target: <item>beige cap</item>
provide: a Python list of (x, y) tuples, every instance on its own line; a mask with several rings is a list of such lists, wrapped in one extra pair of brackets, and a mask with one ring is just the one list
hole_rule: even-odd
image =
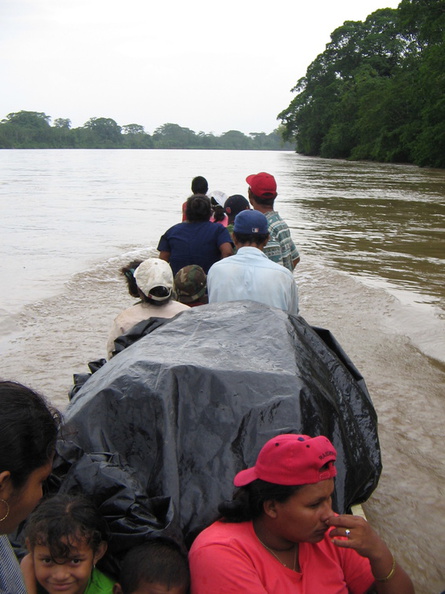
[[(149, 258), (140, 264), (135, 271), (134, 275), (138, 288), (148, 297), (157, 301), (162, 301), (168, 299), (172, 293), (173, 285), (173, 274), (170, 265), (165, 261), (158, 258)], [(168, 289), (168, 295), (161, 297), (149, 294), (154, 288), (159, 286)]]

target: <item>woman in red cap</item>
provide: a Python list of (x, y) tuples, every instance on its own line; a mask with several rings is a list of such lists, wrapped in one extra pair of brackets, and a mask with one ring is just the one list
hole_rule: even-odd
[(363, 518), (350, 515), (335, 515), (330, 503), (334, 487), (336, 450), (329, 440), (322, 436), (312, 438), (305, 435), (285, 434), (269, 440), (260, 451), (255, 466), (242, 471), (235, 476), (234, 485), (239, 488), (232, 501), (220, 505), (221, 518), (199, 534), (192, 546), (189, 557), (192, 581), (191, 594), (363, 594), (370, 592), (393, 594), (413, 594), (414, 590), (411, 580), (395, 559), (384, 542)]

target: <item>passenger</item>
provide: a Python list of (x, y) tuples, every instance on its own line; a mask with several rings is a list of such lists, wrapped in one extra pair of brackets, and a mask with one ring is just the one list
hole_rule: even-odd
[(190, 265), (179, 270), (174, 279), (175, 290), (178, 301), (192, 307), (202, 305), (208, 303), (207, 290), (206, 275), (203, 269), (197, 265)]
[(189, 556), (192, 583), (191, 594), (225, 593), (274, 594), (339, 594), (375, 592), (382, 594), (414, 594), (414, 589), (411, 580), (393, 556), (385, 543), (362, 517), (350, 515), (336, 515), (330, 506), (334, 485), (336, 451), (328, 439), (322, 436), (312, 438), (305, 435), (285, 434), (270, 439), (261, 449), (254, 467), (241, 471), (235, 476), (234, 485), (239, 488), (232, 500), (219, 505), (221, 518), (199, 534), (191, 548)]
[(211, 265), (222, 258), (232, 255), (233, 251), (230, 235), (222, 225), (215, 225), (209, 221), (211, 213), (210, 199), (203, 195), (193, 195), (187, 199), (187, 221), (174, 225), (161, 237), (158, 247), (160, 253), (159, 257), (163, 260), (170, 263), (174, 276), (182, 267), (194, 264), (201, 266), (206, 274)]
[(107, 355), (109, 359), (114, 355), (114, 340), (128, 331), (136, 324), (151, 317), (170, 318), (185, 310), (190, 309), (186, 305), (173, 300), (173, 274), (169, 265), (158, 258), (149, 258), (141, 263), (134, 272), (134, 278), (141, 301), (120, 313), (115, 319), (107, 341)]
[[(191, 188), (192, 194), (198, 194), (207, 195), (208, 189), (208, 182), (203, 176), (198, 176), (192, 179)], [(187, 201), (182, 204), (182, 220), (183, 222), (187, 220), (186, 211)]]
[(124, 559), (121, 570), (119, 581), (114, 588), (114, 594), (187, 594), (190, 582), (189, 568), (187, 559), (175, 544), (161, 539), (154, 539), (129, 550)]
[(96, 564), (104, 555), (107, 549), (108, 531), (106, 522), (89, 498), (79, 495), (58, 494), (44, 500), (29, 517), (25, 528), (27, 548), (29, 552), (23, 559), (21, 565), (29, 594), (40, 592), (39, 585), (49, 594), (57, 594), (61, 592), (68, 594), (112, 594), (115, 581), (111, 579), (96, 568)]
[(208, 194), (211, 201), (212, 213), (210, 220), (212, 222), (217, 222), (221, 224), (226, 228), (228, 224), (228, 217), (224, 210), (224, 206), (227, 196), (224, 192), (220, 191), (213, 191)]
[(247, 299), (279, 308), (294, 315), (298, 315), (298, 289), (294, 278), (291, 272), (282, 266), (268, 259), (262, 251), (269, 238), (267, 219), (262, 213), (254, 210), (243, 210), (235, 218), (233, 238), (237, 252), (234, 256), (216, 263), (210, 268), (207, 279), (209, 303), (233, 301)]
[(58, 412), (47, 405), (44, 399), (32, 390), (18, 383), (7, 381), (0, 381), (0, 567), (0, 592), (7, 594), (26, 594), (26, 589), (21, 570), (7, 535), (13, 533), (38, 503), (42, 496), (42, 484), (51, 472), (52, 463), (60, 417)]
[(292, 272), (300, 260), (299, 253), (292, 239), (290, 231), (287, 224), (274, 209), (274, 202), (277, 195), (277, 185), (274, 177), (268, 173), (262, 172), (257, 174), (250, 175), (245, 179), (249, 185), (249, 200), (254, 209), (264, 214), (268, 220), (268, 227), (270, 235), (270, 240), (264, 251), (267, 257), (273, 261), (284, 266)]
[(228, 230), (231, 234), (233, 231), (234, 219), (239, 212), (250, 209), (249, 201), (242, 195), (237, 194), (231, 196), (225, 201), (224, 205), (224, 209), (228, 217)]

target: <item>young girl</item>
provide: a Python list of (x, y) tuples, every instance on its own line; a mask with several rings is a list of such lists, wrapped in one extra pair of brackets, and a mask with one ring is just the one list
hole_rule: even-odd
[(69, 594), (112, 594), (114, 582), (94, 567), (107, 551), (107, 540), (108, 532), (106, 523), (91, 501), (80, 495), (75, 496), (58, 494), (43, 501), (29, 517), (26, 526), (26, 545), (29, 551), (22, 561), (21, 565), (27, 588), (29, 594), (43, 593), (54, 594), (60, 593)]

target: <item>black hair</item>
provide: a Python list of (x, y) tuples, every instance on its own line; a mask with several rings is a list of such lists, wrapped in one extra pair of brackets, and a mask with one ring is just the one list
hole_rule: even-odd
[(194, 194), (187, 199), (186, 208), (186, 217), (187, 221), (192, 222), (200, 222), (209, 221), (211, 214), (211, 204), (210, 200), (207, 196), (200, 194)]
[(187, 559), (176, 544), (165, 539), (153, 539), (135, 547), (129, 550), (124, 559), (121, 569), (119, 583), (124, 594), (132, 594), (143, 584), (157, 583), (163, 585), (168, 589), (179, 586), (189, 587), (190, 577)]
[(273, 206), (276, 195), (272, 195), (274, 194), (268, 196), (264, 195), (260, 197), (254, 194), (250, 188), (249, 187), (250, 195), (258, 204), (268, 206)]
[(248, 234), (233, 232), (233, 235), (239, 243), (244, 244), (253, 244), (260, 245), (268, 239), (270, 235), (269, 233), (261, 234)]
[(128, 287), (128, 291), (131, 296), (138, 298), (140, 297), (136, 281), (134, 277), (134, 273), (137, 268), (142, 262), (142, 260), (133, 260), (125, 266), (120, 269), (121, 274), (124, 276)]
[(302, 487), (303, 485), (290, 486), (273, 484), (256, 478), (252, 483), (238, 489), (234, 494), (233, 499), (222, 503), (217, 507), (223, 521), (237, 523), (252, 520), (259, 517), (263, 512), (263, 505), (266, 501), (273, 500), (280, 502), (284, 502)]
[(208, 190), (208, 183), (207, 181), (204, 177), (200, 176), (196, 176), (192, 181), (191, 185), (191, 189), (193, 194), (203, 194), (203, 195), (207, 194)]
[(91, 500), (82, 495), (57, 494), (43, 500), (28, 518), (25, 528), (25, 534), (31, 550), (36, 546), (45, 546), (49, 548), (52, 559), (56, 562), (62, 559), (67, 559), (72, 553), (72, 548), (80, 541), (85, 541), (95, 553), (102, 541), (108, 541), (109, 531), (105, 520)]
[(13, 381), (0, 381), (0, 472), (9, 471), (13, 487), (17, 489), (23, 486), (32, 472), (48, 463), (55, 449), (55, 444), (61, 417), (60, 413), (49, 405), (43, 397), (31, 389)]
[(226, 215), (224, 208), (221, 205), (212, 203), (212, 208), (214, 221), (217, 222), (223, 221)]

